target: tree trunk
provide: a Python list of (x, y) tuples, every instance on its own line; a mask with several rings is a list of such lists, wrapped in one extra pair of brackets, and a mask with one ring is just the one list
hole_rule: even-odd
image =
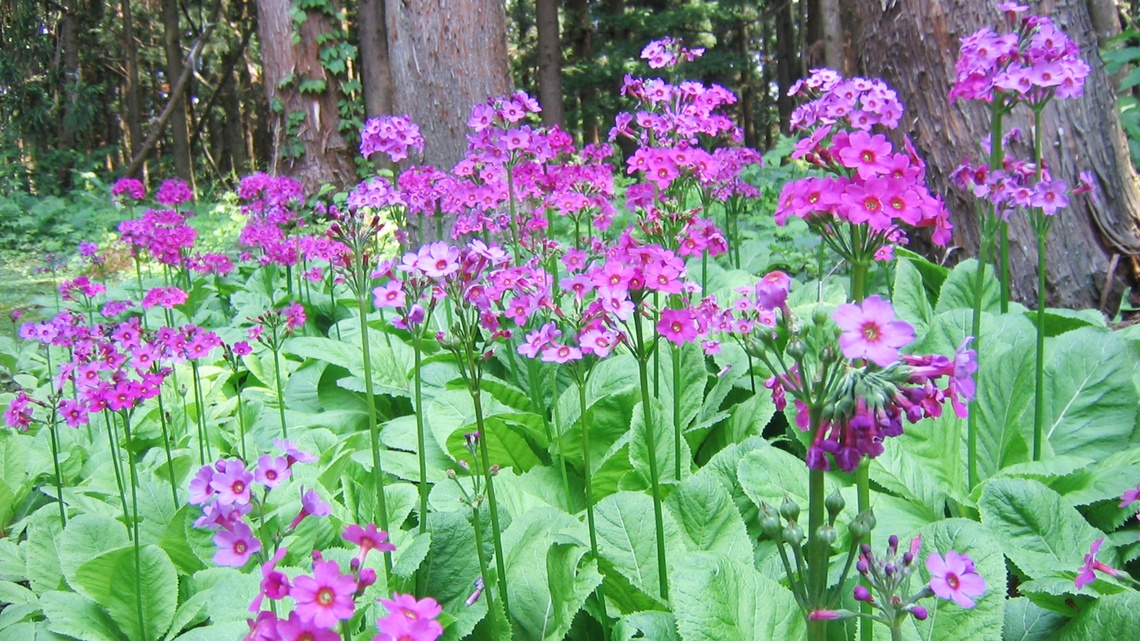
[(385, 0), (361, 0), (358, 11), (361, 73), (366, 115), (372, 117), (393, 113), (393, 89), (388, 40)]
[[(258, 33), (261, 46), (264, 88), (272, 111), (273, 160), (270, 170), (298, 178), (311, 194), (325, 183), (343, 187), (355, 181), (354, 151), (339, 133), (340, 118), (337, 106), (341, 96), (335, 80), (323, 68), (318, 57), (321, 36), (332, 31), (326, 17), (311, 11), (299, 27), (298, 42), (293, 42), (292, 0), (258, 0)], [(309, 89), (303, 93), (298, 86), (305, 80), (325, 82), (323, 90)]]
[[(59, 144), (61, 149), (69, 151), (76, 149), (76, 141), (78, 110), (78, 98), (81, 79), (80, 68), (77, 9), (75, 0), (65, 0), (61, 8), (60, 37), (60, 47), (62, 51), (62, 79), (63, 107), (59, 132)], [(72, 158), (65, 158), (58, 166), (56, 173), (57, 187), (62, 190), (69, 189), (71, 184), (71, 171), (73, 163)]]
[[(928, 164), (927, 175), (933, 193), (945, 195), (955, 227), (955, 243), (965, 248), (956, 257), (977, 256), (978, 240), (975, 200), (954, 187), (947, 176), (965, 157), (979, 161), (984, 157), (977, 141), (989, 135), (989, 109), (978, 102), (949, 104), (946, 97), (951, 86), (960, 39), (985, 26), (999, 27), (1004, 19), (990, 0), (898, 0), (884, 12), (879, 0), (851, 2), (846, 18), (858, 58), (855, 67), (863, 75), (881, 77), (896, 89), (907, 110), (900, 129), (909, 134)], [(1080, 171), (1094, 172), (1099, 205), (1086, 196), (1073, 197), (1071, 207), (1060, 211), (1048, 241), (1048, 303), (1070, 307), (1096, 307), (1106, 283), (1109, 262), (1114, 254), (1140, 254), (1136, 214), (1140, 199), (1116, 109), (1115, 94), (1098, 56), (1097, 39), (1086, 3), (1082, 0), (1060, 0), (1038, 10), (1055, 21), (1079, 45), (1083, 57), (1092, 67), (1081, 99), (1053, 101), (1044, 113), (1045, 156), (1055, 175), (1073, 185)], [(1036, 244), (1027, 217), (1019, 215), (1010, 220), (1010, 248), (1012, 267), (1012, 297), (1023, 302), (1035, 299)], [(1015, 127), (1031, 132), (1029, 110), (1021, 105), (1005, 120), (1005, 130)], [(1029, 150), (1019, 150), (1019, 155), (1029, 156)]]
[(790, 118), (794, 107), (793, 98), (787, 94), (798, 75), (799, 65), (798, 66), (795, 32), (795, 19), (793, 3), (789, 0), (776, 0), (777, 6), (775, 10), (776, 53), (776, 74), (778, 91), (776, 100), (779, 117), (780, 130), (785, 133), (790, 133)]
[(139, 101), (139, 77), (138, 68), (137, 45), (134, 34), (132, 9), (130, 0), (121, 0), (123, 39), (125, 66), (125, 77), (124, 92), (128, 141), (126, 156), (132, 157), (137, 153), (142, 142), (141, 123), (142, 118)]
[(595, 64), (593, 52), (593, 22), (590, 15), (589, 0), (567, 0), (568, 24), (567, 35), (574, 58), (574, 64), (579, 68), (578, 90), (577, 94), (583, 144), (595, 144), (599, 142), (599, 131), (597, 103), (597, 87), (589, 75)]
[(504, 6), (500, 0), (418, 0), (414, 2), (388, 0), (388, 33), (396, 112), (409, 114), (420, 127), (426, 141), (424, 161), (448, 171), (466, 154), (468, 129), (466, 124), (473, 106), (492, 96), (508, 93), (511, 87), (507, 59)]
[(846, 69), (846, 56), (843, 41), (844, 37), (839, 0), (819, 0), (821, 39), (822, 37), (823, 61), (825, 66), (837, 70), (843, 74)]
[(542, 122), (546, 127), (565, 126), (563, 110), (561, 45), (558, 9), (558, 0), (536, 0), (537, 49), (538, 67), (538, 100), (542, 108)]
[[(173, 85), (183, 74), (183, 53), (181, 45), (181, 33), (178, 0), (162, 0), (162, 14), (164, 29), (164, 45), (166, 61), (166, 78), (169, 91), (173, 91)], [(172, 136), (172, 150), (174, 158), (176, 176), (184, 181), (193, 182), (193, 176), (186, 107), (186, 100), (180, 100), (175, 103), (169, 122)]]

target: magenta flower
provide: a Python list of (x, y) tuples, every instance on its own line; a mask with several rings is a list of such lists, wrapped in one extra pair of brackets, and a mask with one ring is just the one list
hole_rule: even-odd
[(396, 549), (394, 545), (388, 542), (387, 532), (379, 531), (373, 523), (363, 527), (354, 523), (346, 527), (343, 533), (344, 539), (359, 546), (360, 550), (357, 557), (358, 564), (362, 565), (369, 551), (374, 549), (383, 552), (390, 552)]
[(441, 606), (430, 596), (418, 601), (411, 595), (394, 594), (391, 600), (380, 599), (380, 603), (389, 611), (388, 616), (378, 620), (379, 633), (372, 641), (435, 641), (443, 632), (442, 626), (436, 619), (442, 611)]
[(973, 608), (975, 604), (974, 598), (984, 595), (987, 586), (984, 580), (975, 570), (973, 562), (967, 555), (951, 550), (944, 557), (933, 551), (926, 560), (926, 565), (931, 574), (930, 587), (934, 594), (940, 598), (954, 601), (963, 608)]
[(292, 521), (289, 526), (290, 529), (295, 528), (308, 516), (314, 516), (321, 517), (331, 515), (331, 508), (328, 503), (324, 502), (316, 491), (312, 489), (306, 491), (302, 487), (301, 509), (297, 515)]
[(213, 558), (214, 563), (222, 566), (241, 567), (247, 563), (251, 555), (259, 551), (262, 547), (259, 539), (255, 537), (247, 524), (241, 520), (234, 522), (231, 529), (218, 531), (213, 540), (218, 549)]
[(854, 304), (841, 304), (833, 314), (833, 318), (842, 330), (839, 341), (844, 356), (851, 359), (864, 358), (884, 368), (897, 361), (899, 349), (914, 340), (914, 330), (907, 322), (896, 320), (894, 310), (890, 303), (875, 295), (867, 298), (861, 307)]
[(235, 459), (226, 462), (224, 471), (215, 474), (210, 481), (210, 488), (217, 492), (219, 502), (224, 505), (239, 504), (249, 504), (251, 497), (249, 484), (253, 481), (253, 474), (247, 471), (242, 461)]
[(1097, 555), (1105, 539), (1102, 537), (1093, 542), (1090, 548), (1090, 553), (1085, 555), (1084, 560), (1084, 564), (1074, 582), (1077, 589), (1081, 589), (1086, 585), (1093, 582), (1096, 578), (1095, 571), (1099, 571), (1114, 577), (1121, 575), (1119, 571), (1097, 560)]
[(1121, 497), (1121, 502), (1118, 507), (1126, 507), (1135, 502), (1140, 501), (1140, 485), (1139, 483), (1135, 489), (1129, 489), (1124, 492)]
[(294, 443), (287, 439), (274, 439), (273, 443), (277, 447), (284, 453), (291, 467), (294, 463), (307, 463), (316, 461), (317, 457), (311, 453), (298, 449)]
[(287, 549), (282, 546), (261, 568), (262, 580), (260, 584), (260, 591), (251, 603), (248, 611), (255, 612), (260, 610), (265, 597), (278, 601), (288, 595), (290, 587), (288, 577), (281, 572), (276, 570), (276, 564), (287, 554)]
[(334, 561), (315, 561), (312, 576), (303, 575), (295, 579), (290, 594), (296, 603), (295, 612), (302, 621), (311, 623), (322, 628), (333, 627), (338, 621), (351, 618), (354, 613), (354, 594), (357, 588), (356, 582), (351, 575), (342, 575), (338, 564)]
[(666, 309), (661, 311), (660, 318), (657, 324), (657, 331), (667, 339), (678, 345), (695, 340), (698, 334), (698, 329), (695, 317), (691, 310), (684, 309), (678, 310)]
[(287, 458), (283, 456), (275, 457), (271, 457), (268, 455), (261, 455), (258, 460), (254, 478), (258, 482), (263, 484), (268, 488), (274, 488), (291, 475), (291, 471)]
[(274, 641), (340, 641), (342, 636), (336, 631), (326, 626), (321, 626), (309, 621), (304, 621), (294, 610), (287, 620), (279, 620), (276, 625), (277, 636), (273, 637)]
[(838, 156), (840, 161), (845, 167), (856, 170), (859, 177), (865, 180), (889, 172), (892, 165), (892, 146), (884, 135), (878, 134), (873, 136), (864, 131), (856, 131), (847, 137), (848, 145), (838, 150)]
[(791, 286), (791, 276), (781, 271), (773, 271), (764, 276), (755, 286), (755, 300), (758, 307), (767, 310), (774, 310), (784, 306)]
[(189, 485), (190, 494), (189, 503), (193, 505), (201, 505), (209, 501), (216, 491), (211, 487), (211, 483), (216, 473), (213, 465), (203, 465), (195, 475)]

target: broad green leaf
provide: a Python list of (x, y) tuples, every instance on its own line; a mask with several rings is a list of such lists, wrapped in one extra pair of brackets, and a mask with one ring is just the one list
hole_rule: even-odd
[(211, 567), (196, 573), (192, 577), (190, 591), (195, 593), (209, 590), (211, 596), (206, 605), (206, 613), (213, 624), (221, 624), (239, 622), (244, 625), (249, 615), (248, 607), (259, 590), (260, 577), (227, 567)]
[(81, 595), (69, 592), (52, 591), (41, 595), (40, 604), (48, 621), (48, 627), (51, 631), (84, 641), (126, 641), (127, 637), (107, 612), (99, 606)]
[(655, 641), (678, 641), (676, 624), (672, 613), (659, 611), (641, 611), (624, 616), (615, 624), (611, 638), (617, 641), (650, 640)]
[[(808, 503), (808, 470), (805, 463), (799, 458), (766, 443), (745, 455), (739, 462), (737, 473), (740, 486), (758, 508), (763, 501), (778, 508), (786, 495), (806, 510)], [(832, 475), (826, 475), (826, 493), (830, 494), (838, 486)]]
[(775, 581), (759, 573), (749, 565), (738, 563), (716, 553), (696, 552), (677, 559), (671, 574), (671, 600), (681, 638), (685, 641), (769, 641), (775, 639), (805, 639), (806, 630), (803, 617), (792, 593)]
[(573, 619), (589, 595), (602, 580), (594, 562), (582, 562), (589, 547), (581, 541), (589, 535), (580, 522), (569, 515), (552, 508), (541, 508), (523, 514), (515, 520), (503, 535), (503, 544), (506, 549), (506, 570), (509, 581), (511, 616), (518, 638), (533, 639), (562, 639), (568, 632)]
[(1053, 452), (1099, 459), (1119, 451), (1128, 446), (1136, 421), (1138, 398), (1130, 373), (1132, 365), (1126, 342), (1109, 330), (1082, 328), (1050, 341), (1046, 370), (1046, 406), (1044, 430)]
[[(972, 309), (976, 284), (978, 260), (969, 259), (962, 262), (951, 270), (939, 293), (938, 300), (934, 310), (936, 314), (957, 309)], [(982, 310), (986, 312), (999, 312), (1000, 293), (999, 285), (992, 267), (987, 265), (984, 271), (982, 294)]]
[(933, 315), (933, 307), (930, 301), (930, 297), (922, 279), (922, 275), (910, 260), (901, 259), (895, 262), (895, 276), (892, 288), (892, 303), (900, 319), (907, 321), (914, 327), (916, 336), (923, 336)]
[(1025, 597), (1007, 599), (1004, 624), (1003, 641), (1052, 641), (1062, 626), (1067, 622), (1068, 618), (1052, 611), (1041, 608)]
[(165, 638), (170, 639), (181, 632), (188, 626), (205, 618), (203, 612), (208, 602), (213, 596), (210, 590), (203, 590), (192, 595), (176, 609), (170, 628)]
[(644, 417), (644, 404), (639, 402), (633, 413), (629, 454), (631, 464), (644, 482), (643, 486), (648, 487), (651, 478), (650, 467), (650, 457), (654, 459), (658, 479), (663, 482), (676, 482), (691, 474), (692, 456), (687, 442), (682, 434), (679, 440), (680, 450), (679, 468), (680, 476), (678, 478), (678, 461), (674, 426), (667, 419), (662, 407), (655, 399), (651, 399), (651, 424), (653, 443), (653, 449), (651, 453), (649, 439), (650, 435)]
[(1066, 504), (1060, 495), (1037, 481), (1028, 479), (998, 478), (985, 484), (978, 504), (982, 523), (992, 532), (1009, 558), (1031, 579), (1055, 577), (1060, 572), (1069, 572), (1072, 576), (1080, 568), (1083, 557), (1095, 539), (1101, 536), (1074, 508)]
[[(628, 435), (633, 410), (639, 396), (637, 369), (635, 361), (627, 354), (617, 354), (598, 362), (592, 369), (586, 385), (586, 423), (588, 427), (591, 465), (595, 470), (602, 465), (607, 453), (614, 444)], [(571, 386), (560, 392), (558, 403), (558, 415), (563, 427), (563, 454), (570, 461), (581, 466), (583, 459), (582, 455), (581, 414), (578, 386)]]
[(883, 454), (871, 461), (870, 473), (873, 480), (887, 490), (941, 512), (947, 498), (963, 494), (965, 467), (960, 457), (946, 455), (958, 450), (964, 425), (949, 411), (937, 419), (929, 419), (905, 426), (903, 435), (885, 440)]
[(27, 529), (27, 540), (22, 543), (26, 564), (25, 575), (33, 590), (39, 593), (63, 588), (63, 576), (60, 564), (61, 552), (57, 544), (61, 530), (58, 514), (54, 510), (42, 509), (34, 515)]
[(1140, 610), (1140, 593), (1130, 591), (1103, 597), (1093, 602), (1070, 622), (1052, 639), (1056, 641), (1123, 640), (1140, 638), (1140, 618), (1137, 614)]
[(753, 550), (745, 525), (728, 491), (709, 476), (692, 476), (687, 479), (668, 497), (666, 504), (681, 528), (685, 544), (689, 550), (718, 552), (731, 559), (744, 563), (752, 562)]
[[(141, 573), (136, 572), (134, 547), (127, 547), (107, 552), (85, 563), (77, 570), (73, 587), (84, 595), (105, 608), (131, 641), (150, 641), (162, 637), (170, 626), (178, 601), (178, 578), (173, 564), (163, 550), (156, 546), (148, 545), (140, 548)], [(143, 616), (141, 624), (137, 618), (137, 599), (141, 599)]]
[[(455, 617), (455, 621), (445, 629), (444, 639), (457, 640), (466, 637), (487, 613), (486, 598), (480, 598), (470, 607), (464, 603), (475, 590), (475, 581), (480, 575), (474, 528), (462, 512), (449, 512), (434, 512), (429, 515), (429, 530), (431, 534), (431, 547), (425, 562), (425, 577), (426, 593), (431, 594), (443, 607), (445, 612)], [(493, 567), (495, 562), (489, 557), (486, 561)], [(488, 584), (492, 584), (492, 579), (488, 578)]]
[[(1106, 327), (1104, 315), (1096, 309), (1072, 310), (1061, 308), (1047, 308), (1045, 316), (1045, 336), (1052, 337), (1060, 335), (1073, 330), (1085, 327), (1097, 327), (1102, 328)], [(1037, 311), (1028, 311), (1024, 313), (1031, 322), (1037, 324)]]
[(1042, 480), (1048, 485), (1063, 496), (1068, 504), (1076, 506), (1089, 505), (1099, 501), (1118, 499), (1125, 491), (1135, 487), (1137, 479), (1140, 479), (1140, 447), (1133, 447), (1095, 462), (1085, 459), (1075, 458), (1086, 463), (1066, 474)]
[[(485, 432), (483, 436), (486, 440), (491, 464), (497, 464), (503, 467), (514, 467), (522, 473), (540, 461), (538, 456), (522, 434), (523, 430), (514, 429), (511, 423), (542, 420), (535, 414), (520, 414), (515, 410), (501, 404), (489, 395), (483, 394), (481, 400), (485, 421)], [(464, 433), (476, 431), (475, 406), (470, 394), (465, 391), (451, 390), (436, 397), (427, 409), (426, 416), (428, 424), (438, 444), (456, 460), (471, 458), (464, 444)]]
[[(600, 500), (595, 509), (596, 530), (598, 541), (599, 553), (638, 589), (651, 598), (658, 599), (661, 593), (660, 575), (658, 563), (656, 529), (653, 499), (646, 494), (631, 492), (620, 492)], [(663, 528), (666, 559), (677, 559), (686, 551), (680, 530), (671, 513), (662, 506)]]
[(61, 535), (59, 563), (64, 574), (69, 583), (73, 581), (77, 570), (94, 556), (129, 545), (127, 529), (123, 524), (109, 516), (91, 513), (78, 515), (71, 519)]

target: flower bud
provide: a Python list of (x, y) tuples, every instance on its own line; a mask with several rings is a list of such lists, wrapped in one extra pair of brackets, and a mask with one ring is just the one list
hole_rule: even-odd
[(786, 349), (788, 355), (797, 360), (801, 360), (806, 354), (807, 349), (805, 342), (798, 340), (793, 340), (788, 345)]
[(825, 309), (817, 306), (812, 315), (812, 320), (815, 325), (820, 326), (827, 324), (830, 316)]
[(781, 516), (786, 520), (790, 522), (793, 522), (797, 520), (800, 513), (800, 506), (788, 496), (785, 496), (779, 511)]
[(837, 534), (834, 528), (829, 525), (825, 524), (817, 529), (816, 533), (819, 540), (823, 541), (826, 546), (830, 548), (835, 542), (837, 538)]
[(801, 527), (794, 522), (788, 524), (783, 531), (783, 538), (785, 542), (791, 545), (798, 546), (801, 544), (804, 538), (804, 533)]
[(834, 524), (835, 520), (845, 507), (845, 501), (837, 489), (825, 499), (825, 506), (829, 515), (829, 519), (830, 523)]
[(854, 589), (854, 599), (857, 601), (871, 603), (873, 598), (868, 589), (862, 585), (857, 585)]
[(370, 586), (377, 581), (377, 574), (374, 568), (363, 568), (359, 574), (359, 584), (362, 588)]
[(926, 620), (928, 617), (928, 612), (926, 608), (919, 605), (915, 605), (910, 611), (917, 620), (922, 621)]

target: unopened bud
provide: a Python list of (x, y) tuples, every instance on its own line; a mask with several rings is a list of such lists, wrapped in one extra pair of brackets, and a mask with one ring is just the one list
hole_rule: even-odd
[(833, 524), (838, 516), (843, 510), (845, 507), (845, 501), (837, 489), (825, 499), (825, 506), (829, 516), (829, 521)]
[(812, 320), (815, 325), (820, 326), (825, 325), (829, 319), (829, 314), (821, 307), (816, 307), (812, 314)]
[(781, 516), (786, 520), (790, 522), (797, 520), (801, 510), (799, 505), (789, 497), (785, 496), (779, 511)]
[(857, 585), (854, 589), (853, 597), (857, 601), (871, 603), (873, 598), (870, 592), (865, 586)]
[(834, 544), (837, 538), (837, 534), (834, 528), (826, 524), (824, 524), (816, 530), (817, 537), (829, 548)]
[(917, 620), (922, 621), (926, 620), (928, 617), (928, 613), (927, 609), (923, 606), (919, 605), (915, 605), (910, 612)]
[(801, 360), (806, 354), (807, 349), (805, 342), (798, 340), (793, 340), (788, 345), (786, 349), (788, 355), (797, 360)]
[(359, 578), (358, 580), (361, 587), (369, 587), (377, 581), (377, 574), (374, 568), (364, 568), (359, 573)]
[(783, 531), (783, 538), (785, 542), (791, 545), (798, 546), (801, 544), (804, 538), (804, 532), (800, 526), (793, 522), (788, 524)]

